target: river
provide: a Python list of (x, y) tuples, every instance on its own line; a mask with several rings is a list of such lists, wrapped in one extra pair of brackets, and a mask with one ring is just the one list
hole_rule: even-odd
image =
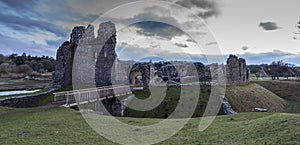
[(22, 90), (8, 91), (0, 91), (0, 96), (13, 95), (21, 94), (32, 93), (39, 91), (41, 89), (37, 89), (33, 90)]

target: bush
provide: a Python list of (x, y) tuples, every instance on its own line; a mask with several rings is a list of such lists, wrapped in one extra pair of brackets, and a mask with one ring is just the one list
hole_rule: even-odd
[(31, 78), (36, 78), (41, 76), (41, 74), (35, 71), (33, 71), (28, 74)]
[(3, 74), (7, 74), (12, 72), (14, 67), (14, 65), (9, 63), (3, 63), (1, 64), (0, 65), (0, 73)]
[(29, 74), (33, 71), (31, 67), (29, 65), (25, 64), (17, 66), (16, 65), (14, 72), (15, 73)]

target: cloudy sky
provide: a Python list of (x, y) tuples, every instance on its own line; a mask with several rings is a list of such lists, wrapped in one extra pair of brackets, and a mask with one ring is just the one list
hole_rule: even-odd
[(109, 20), (117, 24), (118, 38), (117, 53), (121, 59), (133, 59), (137, 60), (151, 56), (159, 57), (164, 59), (185, 60), (188, 58), (198, 61), (204, 61), (206, 53), (212, 56), (232, 54), (236, 54), (241, 57), (245, 57), (250, 64), (260, 63), (270, 63), (274, 60), (283, 60), (290, 63), (300, 65), (300, 35), (297, 30), (296, 25), (300, 18), (299, 0), (210, 0), (168, 0), (161, 2), (151, 1), (145, 4), (141, 3), (135, 3), (135, 0), (45, 0), (41, 1), (31, 0), (0, 0), (0, 53), (4, 54), (19, 53), (25, 52), (32, 55), (47, 55), (55, 57), (57, 49), (63, 41), (69, 40), (69, 34), (73, 27), (77, 25), (86, 25), (93, 23), (97, 30), (97, 22)]

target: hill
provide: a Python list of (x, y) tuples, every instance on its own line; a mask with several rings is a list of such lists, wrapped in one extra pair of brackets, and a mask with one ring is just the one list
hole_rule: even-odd
[(226, 91), (226, 97), (235, 111), (240, 112), (249, 112), (253, 109), (257, 107), (260, 108), (265, 108), (269, 110), (267, 111), (274, 112), (282, 112), (286, 111), (285, 106), (286, 108), (286, 102), (281, 98), (272, 92), (265, 88), (255, 83), (248, 83), (250, 84), (246, 84), (237, 86), (227, 86)]
[(300, 88), (300, 82), (298, 81), (286, 81), (270, 80), (268, 81), (255, 81), (255, 83), (256, 83), (271, 91), (275, 94), (284, 99), (288, 104), (288, 111), (294, 113), (300, 113)]
[[(226, 91), (226, 97), (235, 111), (240, 112), (249, 112), (253, 110), (251, 109), (258, 108), (266, 108), (270, 112), (285, 112), (288, 110), (286, 105), (286, 101), (267, 89), (255, 83), (247, 83), (249, 84), (237, 85), (233, 85), (227, 86)], [(168, 115), (172, 113), (176, 106), (178, 102), (180, 95), (180, 87), (172, 87), (169, 88), (165, 98), (161, 104), (156, 108), (152, 110), (148, 111), (138, 111), (128, 108), (126, 108), (125, 112), (125, 116), (132, 117), (155, 118), (164, 118), (168, 117)], [(201, 117), (205, 111), (209, 96), (211, 92), (211, 88), (207, 86), (201, 86), (197, 108), (195, 110), (193, 117)], [(137, 91), (136, 96), (142, 99), (146, 98), (151, 94), (146, 91)], [(224, 114), (221, 109), (218, 114)]]

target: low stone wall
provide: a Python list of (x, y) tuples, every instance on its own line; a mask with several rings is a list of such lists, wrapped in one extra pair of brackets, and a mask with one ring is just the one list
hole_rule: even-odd
[(53, 88), (52, 90), (45, 92), (37, 94), (30, 95), (17, 97), (8, 98), (0, 100), (0, 106), (11, 107), (19, 108), (34, 107), (35, 104), (43, 99), (44, 99), (48, 96), (47, 95), (51, 94), (55, 91)]

